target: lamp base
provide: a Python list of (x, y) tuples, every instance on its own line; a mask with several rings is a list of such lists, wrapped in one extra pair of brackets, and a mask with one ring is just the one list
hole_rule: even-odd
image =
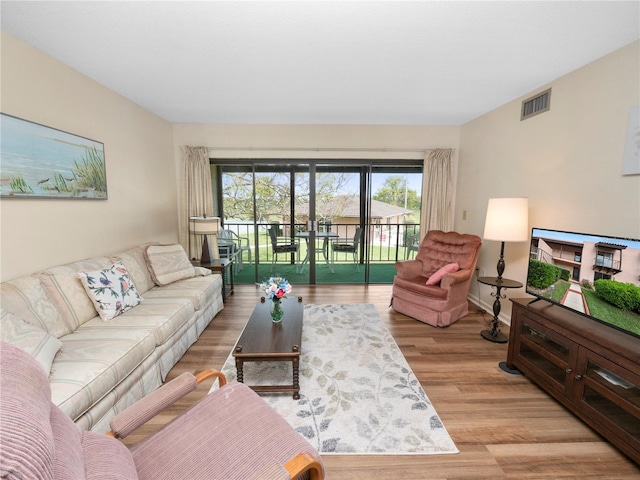
[(202, 246), (201, 260), (200, 260), (202, 264), (210, 264), (212, 259), (211, 248), (208, 242), (207, 235), (204, 235), (204, 238)]
[(481, 336), (486, 340), (496, 343), (508, 343), (508, 337), (501, 332), (495, 332), (492, 330), (481, 330)]
[(500, 257), (497, 263), (497, 280), (501, 280), (502, 278), (502, 273), (503, 275), (505, 269), (504, 252), (505, 244), (504, 240), (501, 244)]

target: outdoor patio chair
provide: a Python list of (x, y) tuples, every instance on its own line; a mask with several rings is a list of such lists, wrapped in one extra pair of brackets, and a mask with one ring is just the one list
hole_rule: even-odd
[(279, 242), (275, 229), (272, 227), (268, 229), (272, 247), (272, 256), (271, 271), (272, 273), (277, 259), (278, 254), (285, 254), (289, 255), (292, 253), (296, 253), (297, 257), (296, 264), (296, 272), (298, 271), (299, 257), (299, 244), (294, 242), (292, 239), (283, 242)]
[(443, 327), (447, 326), (468, 314), (468, 302), (467, 298), (481, 246), (480, 236), (431, 230), (424, 237), (414, 260), (400, 261), (395, 263), (397, 274), (393, 281), (391, 305), (394, 310), (434, 326)]
[[(2, 341), (0, 345), (0, 410), (2, 414), (0, 425), (0, 470), (2, 478), (56, 480), (76, 479), (91, 480), (110, 478), (134, 480), (219, 479), (231, 480), (266, 479), (303, 479), (320, 480), (325, 477), (321, 458), (311, 444), (268, 404), (244, 384), (235, 382), (225, 384), (225, 378), (220, 372), (206, 371), (196, 377), (186, 372), (142, 399), (111, 420), (112, 433), (106, 434), (81, 430), (64, 412), (51, 402), (51, 392), (47, 375), (36, 359), (17, 347)], [(156, 432), (130, 447), (125, 446), (120, 440), (177, 400), (196, 388), (198, 379), (219, 376), (222, 387), (210, 394)]]
[(360, 271), (359, 266), (358, 249), (363, 230), (361, 227), (357, 227), (353, 239), (341, 240), (339, 239), (331, 243), (331, 272), (334, 273), (334, 259), (336, 252), (352, 253), (353, 257), (353, 262), (356, 266), (358, 272)]
[(243, 270), (243, 252), (248, 252), (248, 260), (249, 264), (252, 264), (252, 255), (250, 242), (248, 237), (240, 237), (234, 230), (224, 229), (218, 233), (218, 242), (220, 257), (234, 259), (236, 267), (234, 271)]
[(407, 235), (406, 240), (405, 260), (412, 258), (416, 254), (419, 249), (420, 242), (420, 238), (419, 233), (415, 233), (410, 235)]

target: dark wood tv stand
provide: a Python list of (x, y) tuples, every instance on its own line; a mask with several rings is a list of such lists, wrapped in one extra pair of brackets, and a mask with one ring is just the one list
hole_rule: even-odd
[(532, 303), (530, 298), (511, 299), (513, 305), (508, 349), (507, 368), (519, 370), (636, 462), (640, 464), (640, 339), (636, 338), (559, 306), (543, 301)]

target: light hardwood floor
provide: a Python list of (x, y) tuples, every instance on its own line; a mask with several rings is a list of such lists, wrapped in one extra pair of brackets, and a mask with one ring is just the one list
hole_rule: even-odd
[[(323, 304), (340, 303), (370, 303), (376, 306), (460, 451), (457, 455), (371, 456), (329, 455), (323, 456), (328, 479), (473, 479), (640, 479), (640, 467), (620, 452), (549, 396), (524, 377), (511, 376), (499, 370), (498, 363), (506, 359), (507, 345), (490, 343), (481, 338), (479, 333), (489, 323), (490, 315), (478, 313), (478, 308), (472, 305), (471, 314), (445, 329), (434, 328), (388, 309), (391, 286), (294, 286), (294, 294), (303, 296), (305, 303)], [(204, 368), (220, 368), (229, 354), (260, 295), (255, 286), (237, 285), (234, 293), (200, 338), (170, 372), (169, 380), (185, 371), (195, 372)], [(207, 381), (178, 404), (165, 412), (126, 440), (131, 443), (167, 422), (191, 403), (206, 395), (212, 382)]]

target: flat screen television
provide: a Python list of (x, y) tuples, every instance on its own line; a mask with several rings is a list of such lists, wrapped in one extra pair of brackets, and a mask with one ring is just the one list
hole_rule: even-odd
[(537, 228), (532, 228), (526, 287), (526, 292), (536, 297), (535, 301), (543, 299), (632, 335), (640, 338), (640, 239), (621, 238), (601, 235), (577, 233)]

